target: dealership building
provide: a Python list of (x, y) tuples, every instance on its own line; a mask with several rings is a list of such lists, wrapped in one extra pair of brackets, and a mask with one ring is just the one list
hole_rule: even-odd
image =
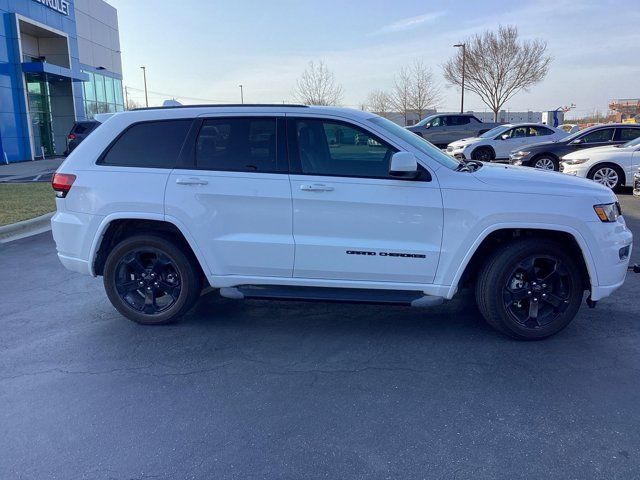
[(0, 0), (0, 139), (0, 162), (15, 162), (62, 154), (66, 147), (66, 137), (76, 120), (91, 119), (95, 114), (124, 110), (121, 58), (119, 39), (117, 10), (102, 0)]

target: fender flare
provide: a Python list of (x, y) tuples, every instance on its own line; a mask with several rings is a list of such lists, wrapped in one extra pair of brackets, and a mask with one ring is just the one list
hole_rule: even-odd
[(105, 234), (109, 226), (113, 221), (120, 220), (147, 220), (163, 222), (171, 224), (179, 230), (189, 245), (204, 271), (206, 275), (210, 274), (210, 269), (203, 253), (199, 248), (193, 236), (182, 222), (173, 217), (158, 213), (142, 212), (117, 212), (106, 216), (101, 220), (93, 240), (89, 254), (89, 264), (90, 274), (95, 277), (96, 276), (94, 268), (95, 259)]
[(592, 287), (597, 287), (598, 283), (597, 272), (592, 253), (587, 243), (581, 233), (573, 228), (565, 225), (556, 224), (506, 223), (498, 223), (485, 228), (473, 243), (457, 269), (446, 296), (447, 299), (451, 299), (458, 290), (458, 284), (467, 266), (484, 240), (492, 233), (499, 230), (511, 230), (515, 229), (530, 230), (556, 231), (570, 234), (575, 240), (580, 248), (582, 256), (584, 260)]

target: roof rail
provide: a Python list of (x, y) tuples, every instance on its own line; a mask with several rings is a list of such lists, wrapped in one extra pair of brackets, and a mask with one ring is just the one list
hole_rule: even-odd
[(158, 110), (167, 109), (201, 108), (207, 108), (214, 107), (218, 108), (231, 107), (285, 107), (306, 108), (310, 107), (308, 105), (296, 104), (198, 104), (196, 105), (174, 105), (168, 106), (146, 107), (137, 108), (130, 110), (133, 111)]

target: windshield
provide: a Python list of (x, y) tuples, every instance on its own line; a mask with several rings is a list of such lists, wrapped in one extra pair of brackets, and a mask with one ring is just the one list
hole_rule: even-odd
[(416, 124), (414, 125), (417, 126), (423, 126), (437, 116), (438, 115), (432, 115), (425, 118)]
[(403, 140), (442, 165), (448, 168), (453, 169), (457, 168), (460, 162), (446, 154), (425, 139), (385, 118), (379, 117), (373, 117), (368, 120), (374, 124), (384, 129), (395, 136), (399, 137)]
[(503, 126), (499, 126), (495, 127), (480, 135), (478, 136), (481, 138), (492, 138), (497, 136), (507, 131), (507, 130), (511, 127), (502, 125)]
[(640, 137), (636, 138), (636, 139), (629, 141), (622, 145), (623, 148), (630, 147), (639, 146), (640, 144)]

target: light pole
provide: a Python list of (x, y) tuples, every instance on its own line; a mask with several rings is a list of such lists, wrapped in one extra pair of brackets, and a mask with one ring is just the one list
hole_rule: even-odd
[(460, 44), (455, 44), (454, 47), (461, 48), (462, 48), (462, 81), (461, 88), (462, 86), (461, 99), (461, 106), (460, 113), (464, 113), (464, 96), (465, 74), (465, 70), (466, 50), (466, 46), (465, 42)]
[(241, 96), (241, 104), (244, 104), (243, 91), (243, 85), (241, 84), (239, 85)]
[(144, 66), (139, 67), (143, 70), (144, 85), (145, 95), (145, 102), (147, 108), (149, 106), (148, 101), (147, 81), (146, 78), (146, 67)]

